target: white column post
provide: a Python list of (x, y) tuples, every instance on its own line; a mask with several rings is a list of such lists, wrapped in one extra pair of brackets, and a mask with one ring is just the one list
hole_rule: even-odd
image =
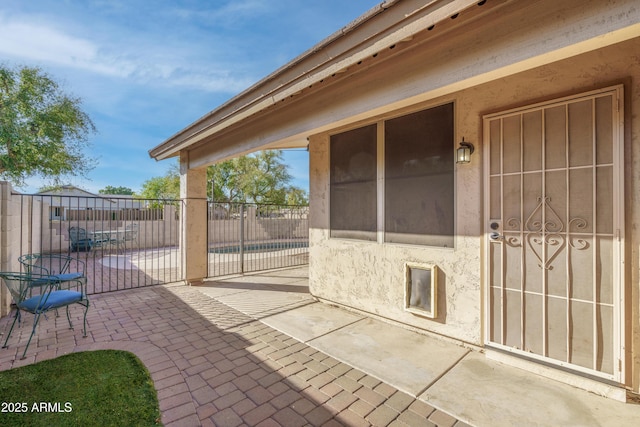
[(207, 218), (207, 189), (206, 168), (194, 169), (189, 169), (189, 159), (188, 152), (180, 153), (180, 196), (182, 203), (181, 239), (180, 244), (184, 275), (185, 280), (191, 285), (200, 282), (208, 275)]

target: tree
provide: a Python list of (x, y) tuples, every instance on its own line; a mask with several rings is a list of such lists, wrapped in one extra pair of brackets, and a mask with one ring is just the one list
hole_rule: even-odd
[(18, 186), (23, 185), (26, 178), (39, 174), (58, 183), (63, 176), (85, 176), (93, 167), (95, 163), (82, 152), (88, 144), (88, 136), (95, 131), (95, 127), (89, 116), (80, 109), (81, 101), (66, 94), (54, 80), (37, 67), (23, 67), (19, 69), (12, 69), (0, 65), (0, 177), (11, 181)]
[[(207, 168), (207, 176), (208, 184), (207, 194), (210, 199), (212, 192), (211, 184), (213, 181), (213, 200), (217, 202), (233, 202), (273, 204), (307, 204), (306, 192), (298, 187), (290, 186), (291, 176), (288, 171), (288, 166), (283, 163), (281, 150), (272, 150), (236, 158), (219, 163)], [(165, 176), (153, 178), (143, 183), (143, 189), (139, 196), (146, 198), (179, 198), (179, 172), (178, 165), (174, 163)]]
[(287, 165), (282, 162), (282, 152), (279, 150), (262, 151), (251, 157), (248, 174), (243, 175), (242, 187), (246, 197), (246, 201), (257, 203), (272, 204), (285, 204), (288, 185), (291, 179)]
[(243, 177), (249, 174), (249, 160), (248, 156), (243, 156), (216, 164), (207, 168), (207, 181), (210, 185), (206, 193), (211, 200), (211, 182), (213, 182), (213, 200), (221, 202), (241, 202), (246, 200), (242, 190), (242, 182), (247, 179)]
[[(213, 179), (214, 201), (225, 202), (245, 202), (267, 204), (284, 204), (291, 200), (306, 203), (306, 192), (299, 188), (289, 185), (292, 178), (288, 171), (288, 167), (283, 161), (282, 150), (268, 150), (219, 163), (209, 167), (207, 173), (209, 184)], [(211, 188), (207, 194), (211, 197)], [(291, 193), (291, 197), (287, 196)]]
[(303, 189), (296, 187), (291, 187), (287, 190), (286, 197), (286, 201), (285, 199), (287, 205), (308, 205), (308, 200), (307, 193)]
[(174, 164), (167, 172), (164, 176), (152, 178), (144, 182), (140, 193), (135, 195), (139, 198), (146, 199), (161, 199), (165, 200), (172, 199), (179, 199), (180, 195), (180, 183), (178, 165)]
[(43, 185), (45, 186), (41, 186), (38, 190), (38, 192), (44, 193), (45, 192), (53, 192), (61, 190), (61, 186), (59, 185)]
[(121, 186), (116, 187), (112, 186), (106, 186), (106, 187), (98, 191), (99, 194), (116, 195), (133, 195), (134, 191), (131, 189), (127, 187)]

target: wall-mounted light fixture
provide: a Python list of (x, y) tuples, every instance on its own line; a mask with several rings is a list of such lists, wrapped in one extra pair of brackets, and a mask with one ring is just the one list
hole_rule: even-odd
[(474, 152), (474, 148), (473, 144), (469, 142), (464, 142), (464, 136), (461, 143), (460, 141), (460, 146), (457, 151), (456, 163), (461, 164), (465, 164), (470, 162), (470, 158), (472, 153)]

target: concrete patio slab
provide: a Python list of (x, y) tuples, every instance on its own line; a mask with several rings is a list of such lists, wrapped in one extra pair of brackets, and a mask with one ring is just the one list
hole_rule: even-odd
[(235, 286), (228, 286), (220, 287), (222, 286), (217, 286), (203, 285), (205, 286), (198, 287), (199, 291), (208, 296), (214, 298), (222, 297), (226, 295), (241, 293), (248, 292), (246, 291), (250, 290), (245, 287)]
[(392, 384), (400, 390), (416, 397), (454, 366), (470, 350), (455, 345), (379, 321), (368, 318), (307, 343), (313, 347), (329, 354), (345, 363), (352, 365), (381, 380)]
[(309, 294), (277, 291), (263, 288), (264, 289), (252, 289), (245, 292), (228, 294), (215, 298), (219, 301), (256, 319), (261, 319), (268, 316), (308, 304), (315, 303)]
[(261, 319), (262, 322), (300, 341), (305, 342), (315, 339), (361, 320), (363, 316), (357, 315), (335, 307), (319, 303), (315, 303), (289, 310)]
[(229, 277), (222, 280), (205, 280), (202, 286), (197, 287), (209, 296), (217, 297), (249, 290), (269, 290), (285, 292), (289, 292), (308, 295), (308, 278), (304, 276), (308, 270), (305, 267), (285, 270), (277, 271), (268, 276), (256, 274), (255, 275), (235, 276)]
[(288, 274), (283, 271), (275, 273), (273, 276), (266, 276), (255, 274), (233, 277), (228, 278), (224, 280), (225, 285), (233, 283), (243, 283), (265, 285), (273, 284), (282, 285), (302, 280), (305, 280), (297, 275), (289, 273)]
[(299, 266), (301, 267), (283, 269), (279, 271), (273, 273), (273, 276), (286, 277), (296, 277), (300, 279), (308, 280), (308, 273), (309, 269), (308, 266)]
[(601, 397), (580, 389), (558, 382), (546, 379), (532, 373), (494, 361), (477, 352), (470, 352), (461, 361), (421, 395), (419, 399), (474, 425), (495, 427), (520, 425), (535, 426), (561, 425), (566, 426), (629, 426), (630, 421), (636, 419), (636, 426), (640, 421), (640, 405), (628, 404)]

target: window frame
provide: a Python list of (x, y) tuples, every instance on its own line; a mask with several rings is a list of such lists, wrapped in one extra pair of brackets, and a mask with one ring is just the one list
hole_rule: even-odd
[(329, 237), (332, 239), (340, 239), (367, 242), (378, 242), (379, 219), (375, 214), (375, 225), (373, 230), (351, 230), (352, 234), (372, 235), (372, 239), (361, 238), (349, 236), (333, 236), (334, 231), (332, 221), (332, 201), (333, 197), (332, 190), (333, 179), (332, 174), (333, 166), (331, 162), (332, 156), (332, 137), (338, 135), (344, 134), (359, 130), (363, 130), (368, 127), (376, 126), (375, 134), (376, 136), (374, 156), (375, 156), (375, 168), (373, 181), (375, 185), (375, 190), (374, 195), (376, 199), (374, 205), (377, 211), (380, 196), (379, 189), (379, 179), (378, 175), (379, 167), (379, 130), (376, 122), (373, 122), (330, 134), (328, 138), (328, 161), (329, 165), (328, 182), (328, 198), (329, 204), (328, 208), (329, 222)]
[[(431, 170), (425, 174), (422, 170), (418, 176), (424, 177), (445, 176), (447, 180), (451, 179), (451, 193), (449, 193), (451, 198), (451, 206), (452, 224), (451, 233), (443, 234), (444, 237), (439, 240), (446, 240), (452, 242), (449, 244), (434, 244), (438, 239), (431, 237), (431, 243), (392, 241), (388, 241), (392, 232), (387, 227), (387, 212), (385, 207), (385, 216), (382, 219), (381, 227), (384, 232), (382, 237), (384, 243), (389, 244), (406, 245), (414, 247), (449, 248), (455, 247), (456, 233), (456, 179), (455, 146), (455, 102), (445, 102), (440, 104), (428, 106), (428, 107), (405, 112), (401, 115), (397, 115), (393, 117), (385, 118), (383, 156), (384, 179), (382, 185), (382, 193), (384, 197), (385, 206), (387, 201), (387, 186), (391, 184), (390, 180), (386, 174), (387, 167), (386, 163), (387, 157), (387, 146), (386, 136), (387, 132), (386, 123), (394, 119), (407, 118), (410, 116), (447, 106), (451, 111), (451, 129), (447, 129), (446, 132), (451, 134), (451, 140), (448, 154), (451, 163), (446, 168), (445, 173), (441, 173)], [(400, 177), (402, 179), (408, 179), (415, 178), (417, 175), (407, 174)], [(427, 236), (428, 234), (413, 233), (414, 235)], [(428, 201), (428, 198), (423, 198), (422, 201)], [(442, 165), (444, 163), (438, 163), (434, 166)], [(390, 179), (399, 179), (397, 176)], [(389, 194), (394, 194), (393, 189)], [(432, 115), (429, 119), (433, 119)]]
[[(449, 104), (452, 104), (453, 116), (452, 121), (453, 127), (452, 131), (453, 139), (450, 149), (453, 154), (456, 148), (457, 134), (457, 102), (453, 98), (436, 103), (423, 104), (406, 108), (380, 116), (373, 120), (335, 129), (327, 134), (327, 153), (328, 177), (327, 181), (328, 205), (327, 213), (328, 219), (329, 239), (366, 243), (376, 243), (382, 245), (387, 245), (410, 248), (425, 248), (448, 251), (454, 251), (458, 245), (458, 199), (457, 195), (458, 167), (455, 161), (455, 155), (452, 155), (453, 167), (452, 171), (453, 177), (453, 213), (454, 217), (453, 226), (453, 246), (439, 246), (385, 241), (385, 222), (386, 214), (385, 209), (386, 197), (385, 184), (386, 180), (385, 171), (385, 125), (386, 121)], [(331, 145), (330, 141), (332, 136), (368, 126), (376, 123), (377, 129), (377, 150), (376, 154), (377, 168), (376, 186), (377, 214), (377, 241), (352, 238), (331, 236), (332, 227), (331, 222)]]

